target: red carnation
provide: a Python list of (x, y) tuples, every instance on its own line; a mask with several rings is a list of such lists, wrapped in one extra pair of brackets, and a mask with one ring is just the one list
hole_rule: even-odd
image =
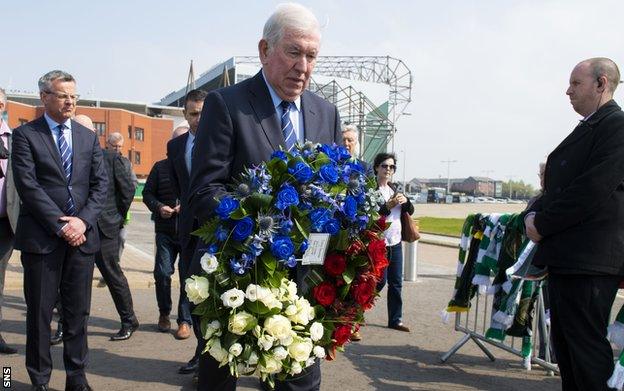
[(324, 265), (324, 269), (328, 275), (335, 277), (339, 276), (345, 271), (346, 267), (346, 257), (342, 254), (337, 253), (333, 253), (328, 255), (325, 259)]
[(368, 246), (368, 253), (372, 263), (374, 273), (377, 278), (381, 278), (384, 270), (389, 264), (387, 257), (387, 253), (386, 248), (385, 241), (380, 239), (371, 241)]
[(350, 338), (352, 333), (350, 325), (338, 325), (335, 329), (333, 333), (332, 337), (336, 342), (336, 346), (341, 346), (345, 344)]
[(362, 275), (355, 284), (354, 283), (351, 290), (351, 294), (355, 301), (360, 305), (366, 310), (370, 309), (373, 305), (373, 301), (376, 288), (376, 282), (375, 278), (371, 275)]
[(336, 288), (329, 282), (326, 281), (321, 283), (313, 288), (313, 297), (318, 303), (324, 307), (327, 307), (333, 303), (336, 297)]

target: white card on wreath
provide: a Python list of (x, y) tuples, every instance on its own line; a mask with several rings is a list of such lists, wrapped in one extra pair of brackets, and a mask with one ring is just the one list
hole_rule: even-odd
[(311, 233), (308, 238), (308, 247), (302, 258), (302, 265), (323, 265), (326, 254), (328, 247), (330, 238), (330, 234), (326, 233)]

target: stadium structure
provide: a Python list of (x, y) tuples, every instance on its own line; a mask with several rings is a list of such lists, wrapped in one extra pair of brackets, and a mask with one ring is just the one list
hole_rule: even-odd
[[(412, 76), (408, 67), (399, 59), (388, 56), (319, 56), (308, 89), (338, 106), (343, 124), (355, 124), (360, 132), (360, 158), (371, 163), (376, 154), (383, 151), (394, 150), (393, 140), (397, 129), (395, 123), (405, 112), (407, 106), (411, 100)], [(195, 79), (192, 62), (187, 85), (161, 99), (156, 105), (165, 106), (182, 107), (185, 95), (190, 89), (198, 88), (208, 92), (215, 89), (239, 82), (255, 75), (260, 70), (261, 65), (257, 56), (236, 56), (214, 66)]]

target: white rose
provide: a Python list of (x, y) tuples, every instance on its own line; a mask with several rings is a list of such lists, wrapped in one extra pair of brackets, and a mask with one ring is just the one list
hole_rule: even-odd
[(313, 357), (311, 357), (307, 359), (305, 364), (307, 369), (308, 366), (309, 367), (315, 363), (315, 358)]
[(288, 355), (288, 351), (282, 346), (277, 346), (273, 351), (273, 356), (278, 360), (284, 360)]
[(221, 363), (225, 361), (227, 361), (227, 357), (228, 353), (226, 350), (221, 347), (221, 344), (219, 338), (214, 338), (210, 347), (208, 351), (211, 356), (217, 361)]
[(241, 306), (244, 302), (245, 294), (243, 291), (236, 288), (232, 288), (221, 295), (221, 299), (223, 303), (226, 307), (235, 308)]
[(221, 335), (221, 325), (219, 321), (215, 320), (211, 322), (211, 323), (207, 325), (205, 335), (204, 333), (204, 338), (205, 340), (209, 340), (213, 335)]
[(292, 365), (290, 371), (289, 369), (289, 374), (292, 375), (296, 375), (302, 372), (303, 368), (302, 367), (298, 362), (294, 362)]
[(297, 284), (293, 281), (288, 281), (287, 285), (288, 297), (289, 300), (295, 300), (297, 297)]
[(254, 351), (252, 351), (250, 355), (248, 360), (248, 364), (251, 366), (256, 365), (258, 362), (259, 358), (256, 352)]
[(293, 341), (293, 335), (296, 336), (296, 334), (297, 333), (293, 332), (292, 333), (282, 338), (280, 338), (280, 344), (285, 346), (289, 346)]
[(231, 345), (228, 351), (229, 353), (235, 357), (239, 356), (242, 352), (243, 349), (240, 343), (235, 343)]
[(299, 298), (295, 303), (296, 309), (296, 313), (291, 315), (287, 314), (290, 320), (294, 323), (305, 325), (307, 325), (313, 317), (313, 308), (308, 301), (304, 298)]
[(282, 367), (281, 361), (276, 360), (273, 356), (265, 355), (264, 358), (265, 364), (264, 366), (260, 364), (259, 367), (260, 371), (269, 374), (278, 373), (281, 371)]
[(323, 358), (326, 356), (324, 347), (319, 346), (315, 346), (313, 349), (313, 351), (314, 355), (318, 358)]
[(260, 336), (257, 343), (259, 347), (260, 347), (264, 350), (269, 350), (273, 345), (274, 340), (275, 340), (273, 336), (267, 334)]
[(265, 319), (264, 324), (264, 330), (274, 337), (279, 339), (288, 337), (291, 332), (291, 323), (289, 319), (282, 315), (273, 315)]
[(290, 304), (285, 310), (284, 313), (289, 317), (294, 316), (298, 311), (297, 307), (298, 306)]
[(194, 304), (198, 305), (209, 297), (209, 283), (207, 278), (193, 275), (193, 276), (185, 280), (185, 291), (189, 300)]
[(205, 253), (201, 258), (200, 261), (202, 269), (208, 274), (210, 274), (214, 272), (218, 267), (218, 263), (217, 259), (214, 255), (209, 253)]
[(252, 302), (259, 300), (262, 302), (264, 298), (271, 295), (270, 289), (254, 284), (249, 284), (246, 289), (245, 295), (248, 300)]
[(264, 289), (264, 290), (261, 295), (258, 296), (258, 300), (262, 302), (267, 308), (272, 309), (277, 308), (281, 309), (282, 308), (282, 304), (273, 293), (273, 292), (266, 288), (261, 288)]
[(308, 360), (313, 349), (313, 345), (312, 341), (308, 338), (304, 338), (296, 337), (293, 341), (288, 348), (288, 353), (295, 361), (299, 362)]
[(321, 339), (323, 337), (324, 333), (324, 328), (322, 324), (318, 322), (315, 322), (311, 325), (310, 330), (310, 334), (311, 338), (313, 341), (317, 341)]
[(255, 317), (249, 313), (244, 311), (241, 311), (231, 316), (230, 317), (228, 323), (228, 330), (233, 333), (239, 335), (244, 335), (247, 331), (251, 329), (255, 326), (257, 321)]

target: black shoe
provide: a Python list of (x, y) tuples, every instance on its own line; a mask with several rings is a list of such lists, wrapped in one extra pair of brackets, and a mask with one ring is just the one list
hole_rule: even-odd
[(50, 338), (50, 344), (53, 345), (57, 345), (63, 342), (63, 332), (62, 327), (59, 323), (56, 333)]
[(389, 328), (400, 331), (406, 332), (410, 332), (410, 329), (402, 323), (399, 323), (399, 324), (388, 326)]
[(0, 335), (0, 354), (13, 354), (17, 353), (17, 350), (9, 346), (8, 345), (2, 338)]
[(90, 384), (80, 384), (76, 385), (67, 385), (65, 389), (65, 391), (92, 391), (92, 388), (88, 385)]
[(31, 387), (31, 391), (48, 391), (48, 387), (47, 384), (43, 384), (41, 385), (34, 385)]
[(197, 371), (199, 367), (199, 357), (193, 357), (188, 363), (180, 367), (178, 371), (179, 374), (188, 374), (193, 373)]
[(110, 337), (111, 342), (112, 341), (121, 341), (129, 339), (132, 335), (138, 328), (139, 327), (139, 323), (137, 321), (136, 323), (128, 326), (129, 325), (122, 324), (122, 326), (118, 333)]

